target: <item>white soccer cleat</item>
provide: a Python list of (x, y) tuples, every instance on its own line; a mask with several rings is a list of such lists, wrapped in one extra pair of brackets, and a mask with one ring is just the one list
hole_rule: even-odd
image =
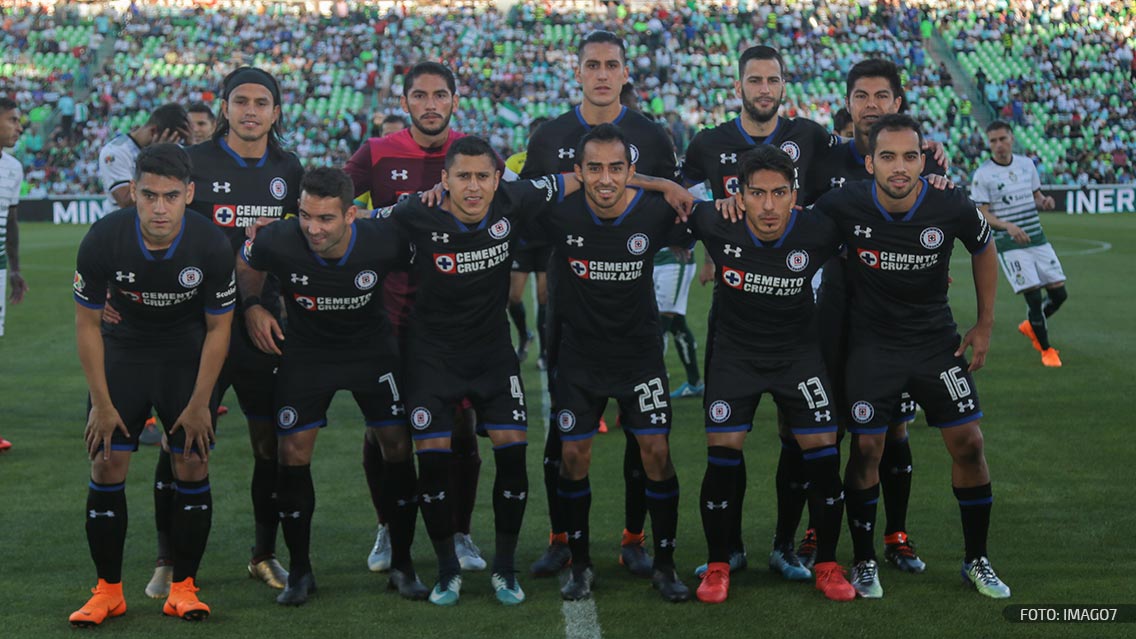
[(379, 525), (374, 545), (368, 557), (367, 562), (369, 570), (373, 572), (383, 572), (389, 570), (391, 566), (391, 548), (388, 525)]

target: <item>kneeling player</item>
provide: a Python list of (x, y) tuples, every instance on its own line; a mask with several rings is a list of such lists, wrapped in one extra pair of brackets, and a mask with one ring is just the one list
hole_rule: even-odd
[[(850, 407), (851, 453), (845, 476), (848, 520), (856, 558), (850, 578), (860, 597), (882, 598), (873, 538), (879, 492), (878, 468), (887, 428), (898, 411), (904, 388), (924, 409), (929, 425), (939, 428), (952, 460), (952, 482), (961, 513), (966, 551), (962, 567), (963, 580), (993, 599), (1010, 597), (1010, 589), (997, 577), (987, 556), (986, 543), (993, 497), (979, 423), (982, 413), (972, 373), (984, 365), (992, 330), (997, 273), (995, 249), (990, 244), (990, 226), (971, 200), (958, 190), (936, 191), (920, 175), (924, 164), (920, 126), (908, 116), (891, 114), (883, 117), (871, 127), (866, 168), (875, 177), (826, 194), (815, 203), (815, 209), (833, 217), (847, 246), (850, 323), (846, 394)], [(977, 324), (960, 339), (947, 299), (949, 262), (956, 237), (970, 252), (977, 300)], [(973, 347), (973, 361), (969, 365), (963, 356), (968, 346)]]
[[(316, 588), (309, 555), (311, 522), (316, 502), (310, 464), (318, 430), (327, 425), (326, 411), (338, 389), (351, 391), (368, 425), (378, 431), (384, 459), (383, 501), (390, 524), (393, 560), (388, 583), (406, 598), (423, 599), (428, 594), (416, 576), (409, 556), (416, 516), (414, 467), (410, 455), (409, 432), (396, 378), (399, 367), (396, 347), (377, 292), (389, 269), (405, 263), (409, 251), (388, 222), (356, 221), (351, 179), (339, 169), (319, 168), (306, 173), (302, 181), (298, 217), (268, 226), (244, 246), (238, 272), (249, 335), (263, 352), (280, 354), (274, 338), (283, 338), (285, 346), (275, 392), (280, 467), (277, 494), (282, 526), (292, 561), (287, 586), (276, 601), (285, 605), (302, 605)], [(266, 274), (275, 274), (283, 290), (289, 320), (285, 336), (272, 314), (259, 305)]]
[(839, 473), (836, 410), (813, 324), (812, 276), (839, 250), (840, 242), (832, 220), (812, 213), (792, 210), (796, 200), (793, 159), (773, 146), (760, 146), (741, 157), (737, 203), (746, 216), (736, 223), (720, 218), (712, 203), (699, 204), (691, 218), (690, 229), (704, 244), (716, 267), (714, 342), (707, 368), (713, 371), (705, 395), (708, 462), (699, 503), (709, 551), (708, 565), (696, 594), (702, 602), (719, 603), (727, 599), (730, 580), (730, 542), (739, 512), (736, 476), (741, 466), (743, 444), (762, 393), (771, 393), (802, 452), (809, 496), (820, 516), (817, 529), (816, 587), (832, 600), (851, 601), (856, 595), (834, 558), (844, 504)]
[[(137, 450), (139, 437), (152, 408), (165, 428), (172, 456), (175, 493), (171, 527), (173, 582), (162, 613), (188, 620), (205, 620), (211, 609), (196, 596), (195, 578), (211, 527), (212, 507), (207, 458), (212, 443), (216, 404), (213, 390), (228, 348), (236, 292), (233, 280), (233, 257), (226, 239), (206, 218), (185, 210), (195, 194), (190, 180), (191, 162), (185, 151), (175, 145), (161, 144), (147, 147), (139, 154), (131, 187), (137, 206), (114, 212), (94, 224), (79, 248), (74, 284), (76, 307), (77, 346), (89, 389), (89, 413), (85, 434), (88, 452), (93, 462), (86, 506), (88, 542), (99, 580), (89, 601), (69, 617), (73, 626), (93, 626), (127, 611), (120, 578), (127, 523), (125, 483), (131, 452)], [(123, 319), (119, 324), (100, 326), (101, 310), (111, 300)]]

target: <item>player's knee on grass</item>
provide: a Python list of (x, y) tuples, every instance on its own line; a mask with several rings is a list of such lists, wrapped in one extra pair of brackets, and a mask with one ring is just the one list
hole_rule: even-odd
[(276, 426), (271, 420), (249, 419), (248, 423), (250, 440), (254, 457), (275, 462), (278, 457), (278, 447)]
[(644, 470), (648, 478), (653, 481), (661, 481), (669, 477), (668, 470), (671, 465), (669, 451), (669, 446), (665, 435), (646, 435), (637, 437), (640, 448)]
[(108, 459), (104, 461), (101, 449), (92, 463), (91, 474), (91, 479), (100, 484), (120, 484), (126, 480), (131, 457), (131, 451), (119, 450), (112, 450)]
[(320, 429), (311, 429), (279, 437), (278, 448), (279, 462), (286, 466), (301, 466), (310, 464), (314, 449), (315, 439)]
[(404, 426), (389, 426), (380, 428), (369, 428), (367, 432), (368, 438), (373, 436), (381, 450), (384, 461), (397, 462), (405, 461), (411, 457), (412, 450), (409, 429)]
[(591, 439), (576, 441), (562, 442), (561, 475), (572, 480), (580, 480), (587, 476), (591, 458)]

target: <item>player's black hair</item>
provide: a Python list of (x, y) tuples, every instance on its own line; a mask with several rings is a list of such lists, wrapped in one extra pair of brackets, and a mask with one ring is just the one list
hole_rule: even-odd
[(621, 88), (619, 101), (623, 105), (633, 109), (637, 109), (639, 98), (635, 90), (635, 85), (630, 81), (623, 84)]
[(489, 143), (485, 140), (476, 136), (465, 136), (453, 142), (447, 152), (444, 163), (444, 169), (449, 170), (458, 155), (469, 156), (488, 156), (496, 167), (496, 155)]
[(750, 176), (759, 171), (766, 170), (776, 172), (784, 176), (788, 182), (791, 190), (795, 190), (795, 169), (793, 161), (789, 155), (776, 146), (762, 144), (743, 154), (740, 159), (738, 175), (748, 183)]
[(341, 209), (344, 213), (353, 205), (354, 197), (354, 189), (352, 180), (342, 169), (330, 167), (316, 167), (305, 172), (301, 181), (301, 192), (319, 198), (338, 198), (342, 204)]
[(155, 126), (156, 130), (155, 133), (159, 136), (167, 130), (179, 130), (185, 133), (189, 132), (189, 125), (188, 114), (186, 110), (181, 104), (175, 103), (168, 103), (159, 107), (152, 112), (149, 117), (146, 124)]
[(551, 118), (546, 116), (540, 116), (535, 118), (530, 122), (529, 129), (529, 136), (531, 137), (542, 124), (551, 120)]
[[(268, 72), (258, 68), (245, 66), (237, 69), (227, 75), (222, 82), (222, 99), (227, 102), (229, 94), (240, 85), (252, 83), (266, 87), (272, 95), (275, 107), (281, 106), (279, 85), (275, 78)], [(273, 150), (282, 151), (281, 141), (283, 128), (283, 111), (268, 132), (268, 147)], [(220, 117), (212, 137), (216, 141), (220, 141), (226, 137), (231, 128), (227, 117)]]
[(577, 51), (579, 62), (583, 61), (584, 48), (589, 44), (603, 43), (614, 44), (619, 48), (621, 61), (626, 65), (626, 46), (622, 38), (621, 38), (613, 32), (604, 30), (596, 30), (588, 33), (580, 40)]
[(408, 96), (411, 90), (414, 80), (423, 75), (436, 75), (444, 79), (451, 94), (456, 94), (456, 79), (451, 69), (440, 63), (432, 61), (425, 61), (414, 64), (406, 74), (403, 81), (403, 95)]
[(0, 112), (3, 112), (11, 110), (18, 109), (19, 107), (18, 103), (10, 98), (6, 97), (0, 97)]
[(1009, 123), (1001, 120), (995, 120), (986, 126), (985, 131), (987, 134), (995, 130), (1003, 129), (1012, 134), (1013, 130)]
[(884, 115), (870, 128), (868, 141), (869, 155), (874, 155), (878, 138), (881, 131), (895, 131), (910, 130), (915, 131), (918, 137), (919, 148), (922, 153), (923, 136), (920, 124), (915, 120), (909, 116), (897, 113)]
[(899, 111), (903, 112), (906, 108), (906, 97), (902, 84), (899, 70), (896, 64), (889, 60), (874, 58), (861, 61), (854, 65), (848, 73), (846, 81), (846, 99), (850, 98), (855, 84), (859, 79), (867, 77), (880, 77), (888, 81), (894, 97), (900, 97), (901, 101)]
[(136, 161), (134, 175), (134, 180), (139, 181), (144, 173), (176, 179), (188, 184), (192, 171), (192, 162), (187, 152), (180, 145), (169, 143), (150, 144), (139, 152)]
[(211, 108), (203, 102), (198, 101), (191, 104), (187, 109), (187, 113), (204, 113), (211, 121), (215, 121), (216, 117)]
[(742, 54), (738, 62), (738, 76), (739, 80), (744, 78), (745, 70), (747, 63), (752, 60), (774, 60), (778, 63), (781, 75), (784, 76), (785, 72), (785, 63), (779, 51), (771, 47), (762, 45), (757, 45), (746, 49)]
[(851, 123), (852, 119), (850, 113), (847, 109), (842, 107), (836, 113), (833, 118), (833, 129), (835, 133), (842, 130)]
[(405, 128), (409, 128), (409, 123), (405, 116), (391, 113), (385, 116), (380, 122), (380, 126), (390, 123), (400, 123)]
[(631, 144), (625, 135), (619, 127), (610, 123), (604, 123), (593, 128), (580, 139), (575, 151), (575, 162), (576, 166), (582, 166), (584, 151), (587, 144), (592, 141), (603, 142), (618, 141), (623, 145), (625, 158), (629, 167), (632, 163)]

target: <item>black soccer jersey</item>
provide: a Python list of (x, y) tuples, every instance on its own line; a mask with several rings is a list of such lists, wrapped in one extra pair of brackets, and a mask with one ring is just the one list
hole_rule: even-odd
[(743, 219), (735, 223), (724, 219), (712, 203), (701, 203), (695, 208), (690, 221), (691, 232), (700, 240), (715, 263), (717, 284), (714, 291), (716, 328), (711, 349), (715, 355), (753, 359), (787, 359), (816, 348), (818, 337), (813, 323), (814, 303), (811, 279), (826, 261), (838, 253), (841, 243), (836, 226), (830, 218), (808, 211), (793, 211), (782, 238), (766, 243), (756, 237)]
[(560, 198), (563, 191), (563, 177), (557, 175), (500, 184), (485, 217), (477, 225), (466, 225), (441, 207), (427, 207), (416, 197), (410, 197), (394, 207), (380, 210), (379, 216), (390, 216), (400, 230), (400, 237), (412, 245), (414, 269), (419, 287), (409, 326), (411, 339), (449, 353), (470, 353), (472, 349), (493, 348), (511, 343), (506, 310), (511, 267), (510, 242), (529, 219)]
[[(682, 167), (683, 178), (689, 182), (708, 181), (715, 199), (721, 199), (739, 191), (737, 172), (741, 155), (760, 144), (775, 145), (788, 154), (795, 164), (796, 186), (799, 192), (810, 184), (810, 174), (817, 160), (841, 140), (813, 121), (801, 118), (792, 119), (779, 116), (774, 132), (764, 139), (756, 139), (745, 132), (740, 117), (698, 133), (688, 147)], [(803, 192), (798, 195), (798, 202), (811, 201)]]
[(833, 217), (848, 248), (848, 278), (850, 293), (852, 341), (866, 338), (899, 348), (944, 346), (957, 339), (956, 326), (949, 307), (947, 294), (949, 263), (955, 239), (959, 239), (972, 255), (987, 248), (992, 233), (985, 219), (961, 189), (935, 190), (921, 177), (922, 189), (913, 207), (907, 213), (887, 213), (879, 202), (874, 181), (859, 181), (829, 192), (815, 203), (814, 210)]
[(203, 217), (192, 211), (186, 211), (181, 228), (169, 248), (157, 251), (147, 249), (143, 240), (137, 208), (132, 207), (113, 212), (93, 224), (79, 247), (74, 283), (74, 299), (86, 308), (101, 309), (108, 300), (123, 318), (119, 324), (102, 324), (103, 335), (117, 346), (133, 350), (149, 350), (155, 347), (180, 346), (202, 338), (205, 326), (204, 313), (223, 314), (233, 310), (235, 303), (234, 257), (224, 236)]
[(576, 192), (539, 219), (553, 250), (549, 278), (557, 282), (556, 301), (558, 315), (564, 323), (562, 346), (587, 355), (592, 361), (609, 362), (625, 368), (629, 359), (633, 361), (661, 352), (660, 334), (652, 275), (654, 254), (665, 247), (690, 245), (690, 237), (685, 226), (675, 224), (675, 213), (660, 194), (639, 190), (625, 212), (615, 219), (605, 220), (595, 215), (582, 192)]
[(247, 242), (241, 256), (252, 268), (274, 274), (280, 282), (288, 317), (284, 345), (287, 356), (316, 360), (361, 359), (383, 351), (391, 332), (379, 294), (382, 282), (388, 272), (406, 262), (409, 256), (408, 247), (389, 220), (357, 220), (352, 227), (352, 234), (347, 251), (340, 259), (328, 261), (311, 251), (296, 219), (289, 219), (269, 226), (260, 231), (255, 240)]
[[(798, 203), (804, 206), (809, 206), (822, 195), (832, 189), (840, 188), (849, 183), (872, 178), (865, 166), (864, 158), (855, 147), (853, 140), (840, 144), (819, 156), (809, 172), (811, 185), (803, 193), (808, 199), (798, 198)], [(947, 168), (935, 161), (932, 154), (927, 154), (925, 167), (922, 174), (926, 176), (936, 174), (944, 176), (947, 172)]]
[(258, 217), (280, 218), (297, 214), (303, 169), (296, 155), (290, 152), (274, 150), (270, 147), (262, 158), (242, 158), (223, 140), (210, 140), (187, 149), (193, 163), (194, 199), (190, 206), (223, 230), (230, 241), (234, 256), (245, 241), (245, 228), (254, 224)]

